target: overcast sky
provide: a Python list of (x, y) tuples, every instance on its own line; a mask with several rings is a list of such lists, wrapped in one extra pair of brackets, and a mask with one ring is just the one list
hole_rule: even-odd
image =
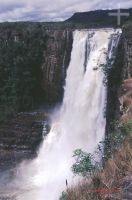
[(73, 13), (78, 12), (93, 10), (100, 9), (110, 9), (117, 8), (117, 4), (120, 3), (121, 8), (128, 8), (132, 7), (132, 0), (0, 0), (0, 22), (5, 21), (57, 21), (64, 20), (71, 16)]

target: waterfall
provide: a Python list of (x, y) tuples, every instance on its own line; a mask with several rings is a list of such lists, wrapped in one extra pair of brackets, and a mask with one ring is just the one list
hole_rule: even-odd
[(17, 186), (24, 190), (23, 194), (18, 195), (17, 200), (58, 200), (62, 191), (66, 189), (65, 182), (67, 178), (69, 184), (71, 184), (75, 181), (71, 171), (71, 167), (74, 161), (72, 156), (74, 149), (81, 149), (91, 153), (95, 151), (99, 142), (103, 140), (105, 135), (105, 130), (106, 120), (104, 114), (105, 111), (106, 97), (107, 90), (103, 82), (105, 77), (102, 66), (106, 65), (114, 55), (114, 50), (117, 46), (121, 33), (120, 29), (109, 29), (79, 30), (73, 32), (73, 46), (71, 56), (71, 60), (67, 72), (65, 83), (63, 103), (60, 109), (55, 113), (57, 113), (54, 118), (51, 130), (41, 147), (37, 158), (30, 163), (22, 163), (18, 170), (19, 177), (16, 181)]

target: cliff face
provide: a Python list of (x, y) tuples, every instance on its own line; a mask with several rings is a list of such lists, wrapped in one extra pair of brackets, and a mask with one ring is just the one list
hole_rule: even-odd
[(70, 59), (70, 55), (72, 46), (72, 32), (68, 30), (48, 28), (42, 23), (4, 23), (0, 25), (0, 90), (0, 118), (15, 113), (19, 111), (25, 111), (36, 108), (38, 106), (44, 103), (52, 104), (58, 102), (61, 98), (63, 94), (63, 84), (67, 67)]
[[(5, 23), (0, 25), (0, 99), (0, 138), (2, 138), (0, 145), (0, 151), (7, 150), (12, 151), (16, 149), (27, 150), (27, 151), (32, 150), (33, 145), (35, 151), (42, 138), (42, 124), (37, 121), (32, 115), (24, 115), (20, 117), (13, 116), (20, 111), (26, 111), (35, 108), (43, 103), (53, 104), (61, 100), (63, 93), (63, 86), (66, 74), (66, 70), (69, 64), (72, 46), (72, 28), (64, 28), (48, 27), (43, 23)], [(123, 78), (130, 78), (132, 75), (132, 39), (131, 35), (132, 31), (132, 26), (124, 26), (123, 33), (119, 46), (115, 63), (108, 77), (108, 98), (106, 118), (107, 118), (107, 128), (108, 132), (110, 128), (110, 124), (114, 119), (115, 115), (118, 115), (119, 111), (118, 91)]]
[[(3, 160), (11, 161), (12, 160), (16, 160), (17, 154), (19, 160), (20, 156), (19, 152), (23, 152), (22, 158), (25, 155), (34, 154), (39, 145), (42, 140), (43, 128), (43, 121), (45, 117), (42, 110), (42, 114), (22, 113), (25, 111), (36, 109), (43, 104), (54, 104), (63, 98), (63, 86), (66, 73), (66, 69), (69, 63), (70, 59), (72, 44), (72, 30), (55, 29), (46, 27), (44, 23), (4, 23), (0, 25), (0, 155), (1, 165), (3, 165)], [(21, 115), (17, 113), (22, 112)]]
[[(46, 119), (45, 113), (41, 112), (34, 112), (32, 113), (20, 113), (15, 116), (12, 118), (10, 118), (4, 122), (0, 122), (0, 170), (4, 168), (4, 170), (6, 165), (7, 169), (10, 166), (14, 165), (18, 162), (22, 160), (24, 158), (30, 158), (36, 155), (36, 152), (41, 142), (43, 137), (42, 132), (43, 134), (43, 128), (44, 122)], [(46, 127), (45, 126), (47, 132), (48, 130), (46, 125)]]
[(123, 31), (117, 51), (116, 59), (114, 65), (110, 71), (109, 75), (108, 76), (108, 94), (107, 101), (108, 99), (107, 108), (107, 124), (109, 124), (115, 120), (115, 118), (118, 118), (120, 110), (119, 112), (120, 107), (119, 96), (120, 87), (122, 83), (123, 80), (127, 79), (132, 77), (132, 26), (130, 25), (126, 25), (123, 27)]
[(123, 29), (123, 35), (122, 33), (123, 42), (122, 40), (123, 46), (123, 56), (122, 54), (123, 60), (123, 65), (122, 76), (122, 81), (120, 89), (118, 91), (118, 97), (120, 104), (120, 111), (123, 116), (122, 115), (122, 119), (126, 120), (126, 121), (131, 119), (132, 115), (131, 116), (131, 111), (132, 99), (131, 101), (132, 95), (132, 26), (130, 25), (126, 25)]
[(48, 30), (46, 31), (47, 39), (46, 48), (43, 53), (44, 59), (44, 61), (42, 65), (43, 79), (42, 83), (43, 85), (44, 92), (46, 96), (46, 101), (50, 101), (48, 102), (51, 103), (58, 101), (62, 96), (63, 90), (62, 91), (64, 81), (65, 79), (66, 70), (70, 60), (70, 57), (72, 45), (72, 32), (67, 30)]
[(125, 61), (124, 64), (124, 78), (128, 78), (132, 77), (132, 26), (130, 25), (126, 26), (125, 26), (123, 33), (124, 41), (124, 50), (125, 48), (124, 61)]
[(118, 125), (123, 122), (123, 124), (125, 120), (126, 122), (131, 119), (132, 115), (131, 108), (131, 90), (132, 64), (131, 66), (132, 60), (132, 50), (131, 45), (132, 37), (131, 35), (132, 31), (132, 27), (129, 25), (123, 27), (123, 32), (120, 40), (114, 65), (113, 65), (108, 76), (108, 90), (107, 97), (106, 118), (106, 139), (105, 150), (106, 156), (109, 156), (109, 151), (113, 152), (119, 148), (119, 143), (114, 141), (115, 135), (118, 139), (122, 135), (122, 131)]

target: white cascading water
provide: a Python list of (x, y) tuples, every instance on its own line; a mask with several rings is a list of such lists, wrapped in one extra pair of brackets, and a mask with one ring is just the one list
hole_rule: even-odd
[(55, 118), (50, 132), (41, 147), (37, 159), (36, 159), (30, 163), (23, 163), (18, 170), (19, 176), (13, 184), (18, 185), (22, 192), (17, 196), (16, 200), (59, 200), (62, 191), (66, 189), (65, 182), (67, 178), (69, 185), (73, 183), (74, 179), (71, 171), (71, 167), (74, 161), (72, 156), (75, 149), (82, 149), (88, 152), (94, 153), (100, 141), (104, 140), (106, 121), (104, 115), (104, 110), (106, 102), (106, 88), (103, 83), (105, 75), (102, 69), (102, 65), (106, 65), (108, 61), (113, 57), (113, 51), (118, 44), (121, 33), (120, 29), (98, 29), (94, 30), (76, 30), (73, 34), (73, 47), (71, 55), (71, 60), (67, 72), (64, 97), (62, 106)]

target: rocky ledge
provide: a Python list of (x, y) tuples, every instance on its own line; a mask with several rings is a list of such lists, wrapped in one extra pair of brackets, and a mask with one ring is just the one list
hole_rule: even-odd
[[(2, 169), (9, 166), (10, 165), (17, 163), (23, 159), (26, 158), (31, 158), (35, 156), (38, 148), (42, 140), (43, 136), (43, 134), (47, 133), (49, 128), (46, 122), (47, 118), (46, 113), (42, 112), (34, 112), (30, 113), (19, 113), (15, 116), (5, 121), (0, 124), (0, 169)], [(43, 131), (43, 127), (45, 124), (45, 132)]]

